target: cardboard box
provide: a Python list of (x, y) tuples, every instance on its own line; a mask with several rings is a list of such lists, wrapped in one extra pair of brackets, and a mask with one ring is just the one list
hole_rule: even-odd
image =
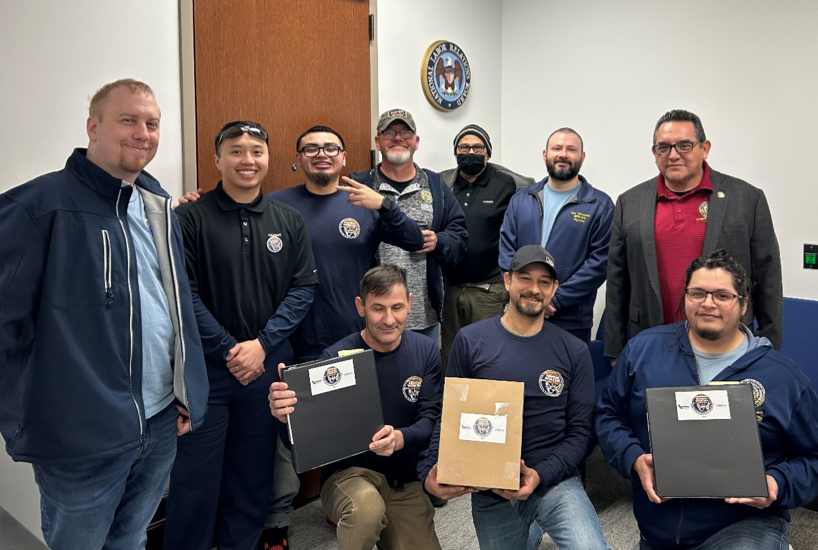
[(440, 437), (437, 481), (444, 484), (485, 488), (519, 489), (524, 387), (523, 382), (515, 382), (447, 377), (445, 381)]

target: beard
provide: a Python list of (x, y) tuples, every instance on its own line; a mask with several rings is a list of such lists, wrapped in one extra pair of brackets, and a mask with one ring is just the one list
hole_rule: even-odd
[(723, 335), (723, 331), (712, 329), (699, 329), (695, 329), (698, 336), (704, 340), (712, 341), (716, 341), (720, 339)]
[(532, 318), (536, 318), (542, 316), (545, 308), (545, 304), (541, 302), (539, 305), (524, 305), (521, 298), (531, 298), (535, 296), (531, 295), (521, 295), (518, 299), (514, 301), (514, 306), (518, 312), (525, 316)]
[[(560, 181), (567, 181), (572, 179), (578, 175), (582, 165), (582, 161), (578, 160), (575, 164), (565, 157), (558, 157), (553, 160), (547, 159), (546, 164), (547, 172), (552, 179)], [(568, 168), (556, 168), (556, 162), (563, 162), (568, 163)]]
[(317, 172), (313, 178), (315, 183), (322, 187), (327, 187), (330, 181), (330, 175), (325, 172)]
[(396, 165), (402, 165), (411, 160), (413, 154), (408, 149), (404, 152), (397, 152), (387, 148), (385, 155), (389, 162)]

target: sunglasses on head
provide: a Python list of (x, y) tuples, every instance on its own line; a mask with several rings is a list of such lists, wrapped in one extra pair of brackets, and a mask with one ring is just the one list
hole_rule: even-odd
[(238, 137), (245, 133), (249, 134), (249, 135), (263, 140), (266, 142), (268, 139), (268, 134), (262, 127), (256, 124), (236, 124), (221, 131), (216, 142), (216, 151), (217, 154), (224, 139), (230, 139)]

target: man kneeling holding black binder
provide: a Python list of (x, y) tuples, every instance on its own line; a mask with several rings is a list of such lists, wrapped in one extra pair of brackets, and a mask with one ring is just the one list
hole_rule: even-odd
[[(818, 493), (818, 430), (814, 429), (818, 411), (818, 397), (811, 383), (791, 360), (774, 350), (767, 338), (757, 338), (741, 321), (751, 294), (751, 282), (741, 265), (722, 249), (693, 261), (687, 271), (681, 306), (688, 320), (643, 331), (627, 343), (615, 366), (608, 385), (598, 402), (596, 426), (600, 445), (608, 461), (625, 477), (633, 481), (634, 510), (641, 532), (641, 550), (681, 548), (787, 549), (789, 510), (811, 501)], [(737, 448), (745, 449), (727, 466), (712, 467)], [(681, 477), (692, 461), (700, 461), (699, 475)], [(742, 412), (742, 393), (743, 389), (750, 406)], [(736, 436), (741, 429), (750, 435)], [(733, 384), (746, 384), (750, 390)]]
[[(407, 286), (405, 269), (392, 265), (382, 265), (369, 270), (362, 279), (356, 305), (365, 322), (364, 330), (352, 334), (324, 350), (320, 359), (336, 357), (351, 351), (373, 350), (383, 416), (386, 425), (374, 434), (368, 451), (321, 467), (321, 500), (328, 517), (337, 524), (337, 539), (341, 550), (370, 550), (376, 545), (384, 549), (410, 548), (441, 549), (433, 524), (434, 511), (418, 480), (417, 467), (419, 453), (427, 447), (439, 412), (442, 393), (441, 358), (435, 342), (422, 334), (404, 330), (412, 299)], [(284, 424), (297, 407), (298, 396), (283, 381), (271, 384), (269, 397), (272, 414)], [(325, 419), (337, 425), (339, 437), (343, 437), (345, 424), (343, 416)]]

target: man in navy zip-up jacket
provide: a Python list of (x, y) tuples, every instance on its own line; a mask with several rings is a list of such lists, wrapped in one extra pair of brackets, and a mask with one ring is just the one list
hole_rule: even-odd
[(88, 149), (75, 149), (62, 171), (50, 173), (0, 195), (0, 428), (12, 459), (32, 463), (41, 498), (43, 535), (50, 548), (145, 548), (146, 529), (164, 491), (176, 451), (177, 435), (202, 425), (209, 387), (184, 261), (181, 230), (167, 194), (144, 169), (158, 148), (160, 112), (151, 89), (143, 82), (127, 79), (104, 85), (92, 98), (87, 123)]
[[(608, 384), (597, 405), (596, 429), (600, 445), (608, 461), (626, 478), (632, 481), (635, 513), (642, 536), (641, 549), (699, 548), (701, 544), (734, 548), (788, 548), (788, 510), (810, 502), (818, 493), (818, 432), (814, 426), (818, 413), (818, 396), (810, 382), (793, 362), (773, 349), (768, 339), (756, 337), (739, 320), (746, 310), (751, 284), (743, 268), (722, 249), (693, 261), (687, 271), (683, 301), (687, 321), (645, 330), (630, 340), (619, 357)], [(752, 384), (767, 479), (769, 498), (745, 499), (673, 499), (662, 502), (654, 491), (652, 458), (646, 417), (645, 388), (708, 384), (712, 381)], [(719, 453), (714, 447), (706, 453)]]
[(541, 244), (551, 252), (560, 268), (558, 275), (560, 285), (546, 311), (546, 319), (588, 343), (593, 323), (593, 308), (598, 289), (606, 278), (608, 249), (613, 221), (614, 204), (607, 194), (591, 186), (579, 172), (585, 157), (582, 138), (571, 128), (561, 128), (552, 133), (547, 142), (543, 155), (549, 177), (517, 193), (511, 200), (501, 228), (499, 263), (503, 272), (508, 271), (511, 259), (516, 251), (528, 244)]

